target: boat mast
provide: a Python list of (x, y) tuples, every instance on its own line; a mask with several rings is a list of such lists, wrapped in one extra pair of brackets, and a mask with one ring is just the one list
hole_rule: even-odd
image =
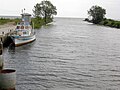
[(25, 7), (24, 9), (24, 31), (25, 29)]

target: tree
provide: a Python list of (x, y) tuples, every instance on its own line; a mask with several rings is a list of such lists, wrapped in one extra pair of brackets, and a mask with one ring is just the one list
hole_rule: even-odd
[(96, 6), (92, 6), (88, 12), (88, 13), (92, 18), (92, 22), (96, 24), (97, 24), (103, 20), (105, 16), (106, 12), (106, 10), (99, 6), (95, 5)]
[(57, 15), (57, 11), (55, 10), (57, 10), (55, 6), (49, 1), (45, 0), (44, 0), (42, 1), (40, 2), (42, 3), (37, 3), (34, 7), (33, 12), (35, 16), (36, 17), (40, 17), (45, 19), (45, 23), (49, 23), (47, 21), (47, 19), (53, 19), (53, 15)]

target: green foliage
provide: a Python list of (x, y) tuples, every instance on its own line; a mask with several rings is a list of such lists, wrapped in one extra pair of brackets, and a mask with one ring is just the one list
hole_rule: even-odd
[(120, 28), (120, 21), (116, 21), (111, 19), (105, 19), (98, 24), (100, 24), (106, 26), (108, 26), (116, 28)]
[(86, 17), (85, 21), (92, 22), (92, 23), (102, 25), (116, 28), (120, 28), (120, 21), (116, 21), (112, 19), (110, 19), (104, 18), (106, 13), (106, 10), (99, 6), (92, 6), (88, 12), (88, 13), (92, 18), (92, 20), (90, 20), (87, 18)]
[(17, 23), (18, 22), (21, 20), (17, 18), (15, 19), (10, 19), (0, 18), (0, 25), (3, 25), (9, 22), (14, 22), (15, 26)]
[(88, 13), (92, 18), (92, 22), (96, 24), (100, 23), (104, 18), (105, 14), (106, 14), (106, 10), (101, 7), (96, 5), (97, 6), (92, 6), (88, 12)]
[[(41, 1), (41, 3), (37, 3), (34, 7), (33, 12), (35, 17), (40, 17), (44, 19), (46, 21), (44, 21), (46, 24), (50, 22), (46, 20), (54, 19), (52, 18), (54, 17), (52, 16), (57, 14), (57, 11), (55, 10), (57, 10), (55, 6), (49, 1), (45, 0)], [(51, 20), (51, 21), (52, 21), (53, 20)]]
[[(45, 21), (44, 23), (45, 19), (44, 18), (36, 17), (37, 18), (32, 18), (32, 22), (34, 23), (34, 27), (35, 29), (39, 29), (42, 25), (46, 25)], [(52, 19), (50, 18), (46, 18), (48, 23), (52, 22)], [(32, 25), (33, 25), (33, 24), (32, 23)]]
[(18, 18), (14, 19), (13, 20), (13, 21), (15, 25), (22, 20)]
[[(43, 18), (37, 17), (36, 18), (32, 18), (32, 22), (34, 23), (34, 28), (37, 29), (41, 27), (44, 23), (45, 22), (41, 19)], [(32, 25), (33, 25), (33, 24), (32, 23)]]
[(0, 18), (0, 25), (7, 24), (5, 23), (12, 22), (12, 20), (3, 18)]

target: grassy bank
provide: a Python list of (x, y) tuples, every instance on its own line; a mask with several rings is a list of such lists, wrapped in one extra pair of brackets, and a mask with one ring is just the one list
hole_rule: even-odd
[(12, 22), (12, 20), (8, 19), (0, 18), (0, 25), (3, 25), (9, 22)]
[[(115, 20), (111, 19), (105, 19), (107, 18), (104, 19), (100, 22), (97, 24), (107, 26), (120, 29), (120, 21)], [(86, 18), (85, 21), (91, 22), (92, 24), (92, 21)]]
[[(36, 18), (32, 18), (32, 21), (34, 23), (34, 27), (35, 29), (39, 29), (41, 26), (45, 25), (53, 21), (51, 18), (47, 18), (46, 20), (44, 18), (36, 17)], [(45, 21), (46, 21), (46, 22)]]
[(120, 29), (120, 21), (118, 21), (111, 19), (105, 19), (98, 24), (111, 27), (118, 28)]
[[(32, 21), (34, 23), (34, 27), (35, 29), (39, 29), (42, 25), (45, 25), (53, 21), (52, 18), (46, 18), (46, 20), (44, 18), (36, 17), (36, 18), (32, 18)], [(18, 22), (20, 22), (21, 19), (17, 18), (16, 19), (5, 19), (5, 18), (0, 18), (0, 25), (3, 25), (9, 23), (9, 22), (13, 22), (14, 25), (16, 25)], [(46, 21), (46, 22), (45, 22)]]
[(0, 18), (0, 25), (2, 25), (6, 24), (10, 22), (14, 22), (14, 24), (16, 24), (21, 20), (17, 18), (15, 19), (10, 19)]

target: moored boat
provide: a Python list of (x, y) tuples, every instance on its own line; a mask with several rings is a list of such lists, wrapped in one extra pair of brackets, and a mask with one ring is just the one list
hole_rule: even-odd
[(24, 14), (20, 14), (22, 15), (22, 19), (21, 22), (18, 23), (15, 30), (14, 34), (12, 35), (11, 36), (12, 39), (14, 44), (16, 47), (19, 46), (29, 43), (35, 40), (36, 39), (34, 29), (35, 28), (31, 26), (31, 15), (27, 13), (22, 13)]

